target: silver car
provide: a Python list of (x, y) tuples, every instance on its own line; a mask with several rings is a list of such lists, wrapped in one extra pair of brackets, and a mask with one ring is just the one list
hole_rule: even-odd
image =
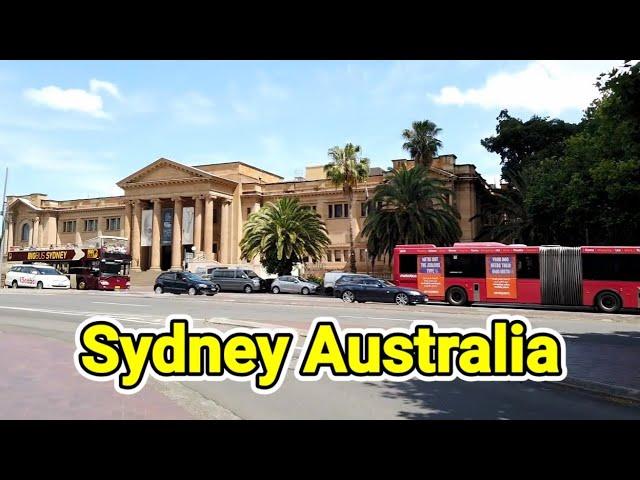
[(291, 276), (281, 276), (273, 281), (271, 286), (271, 290), (273, 294), (284, 293), (297, 293), (305, 295), (315, 293), (319, 285), (309, 281), (301, 277)]

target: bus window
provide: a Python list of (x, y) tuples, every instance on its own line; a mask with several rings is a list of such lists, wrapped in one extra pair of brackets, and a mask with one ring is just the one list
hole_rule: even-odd
[(627, 254), (585, 254), (582, 256), (583, 270), (583, 280), (602, 280), (625, 281), (640, 281), (640, 255)]
[(399, 254), (399, 272), (403, 274), (413, 274), (417, 273), (417, 254)]
[(517, 278), (522, 279), (539, 279), (540, 277), (539, 254), (516, 254), (517, 272)]
[(485, 254), (449, 254), (445, 256), (445, 277), (451, 277), (484, 278), (486, 274)]

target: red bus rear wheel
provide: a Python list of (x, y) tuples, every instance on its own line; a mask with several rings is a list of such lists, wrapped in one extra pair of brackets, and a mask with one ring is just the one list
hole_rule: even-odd
[(466, 291), (462, 287), (454, 286), (449, 289), (446, 294), (446, 300), (450, 305), (455, 306), (463, 306), (468, 303), (468, 299)]
[(610, 291), (605, 291), (599, 293), (596, 298), (596, 306), (599, 311), (605, 313), (618, 313), (622, 306), (622, 302), (620, 297), (617, 293)]

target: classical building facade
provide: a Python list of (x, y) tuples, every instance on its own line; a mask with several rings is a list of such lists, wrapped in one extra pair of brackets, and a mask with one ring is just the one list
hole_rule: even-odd
[[(125, 195), (111, 197), (57, 201), (39, 193), (8, 197), (8, 226), (6, 248), (15, 249), (61, 245), (80, 245), (92, 238), (103, 235), (126, 237), (129, 241), (133, 270), (163, 270), (182, 267), (187, 254), (197, 260), (233, 264), (242, 262), (239, 246), (243, 227), (249, 215), (268, 202), (292, 195), (316, 211), (326, 223), (331, 243), (321, 264), (326, 269), (344, 268), (348, 257), (348, 210), (352, 210), (356, 245), (356, 257), (361, 270), (367, 265), (366, 239), (360, 234), (366, 215), (366, 198), (384, 178), (384, 169), (371, 167), (369, 177), (357, 190), (352, 204), (348, 205), (342, 190), (332, 185), (326, 178), (321, 165), (307, 167), (305, 177), (286, 181), (281, 176), (241, 162), (188, 166), (165, 158), (161, 158), (116, 183)], [(443, 155), (436, 158), (431, 169), (432, 175), (444, 181), (451, 192), (448, 200), (460, 211), (463, 242), (473, 240), (480, 227), (478, 220), (470, 219), (479, 212), (481, 192), (488, 186), (472, 164), (456, 164), (456, 155)], [(410, 168), (414, 162), (407, 160), (392, 160), (394, 169), (404, 163)]]

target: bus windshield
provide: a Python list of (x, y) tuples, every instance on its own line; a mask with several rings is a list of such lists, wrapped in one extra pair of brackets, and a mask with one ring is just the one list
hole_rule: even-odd
[(129, 264), (122, 263), (118, 262), (112, 262), (106, 261), (108, 262), (101, 262), (100, 268), (100, 272), (104, 275), (128, 275)]

